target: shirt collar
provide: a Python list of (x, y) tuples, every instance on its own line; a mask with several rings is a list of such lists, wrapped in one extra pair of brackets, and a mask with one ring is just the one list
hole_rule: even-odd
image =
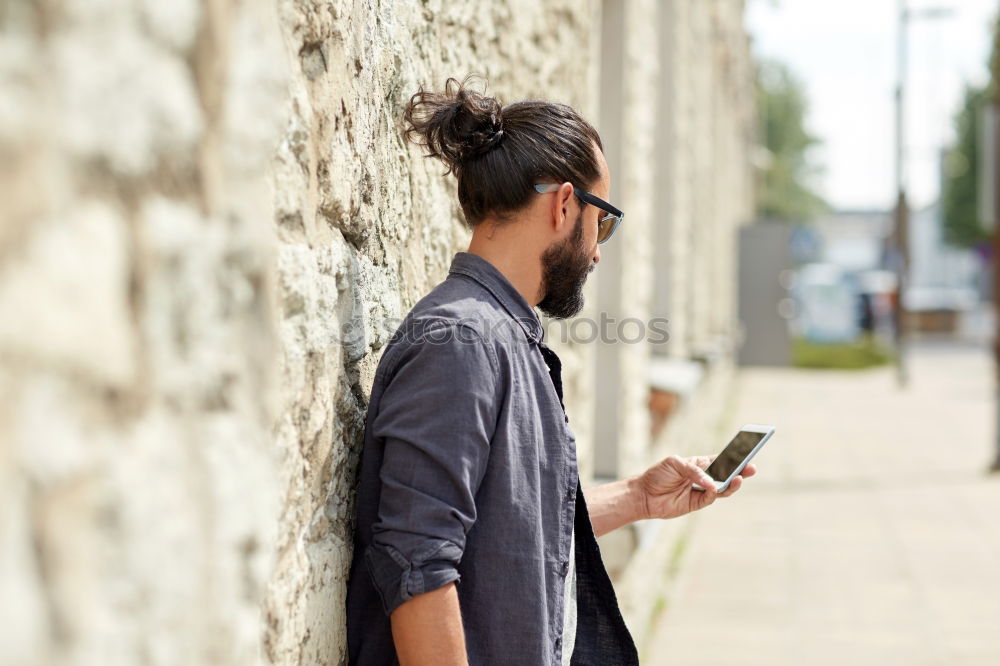
[(540, 343), (543, 336), (543, 329), (536, 312), (498, 269), (480, 256), (466, 252), (460, 252), (455, 255), (448, 273), (464, 275), (476, 281), (488, 291), (520, 326), (530, 341)]

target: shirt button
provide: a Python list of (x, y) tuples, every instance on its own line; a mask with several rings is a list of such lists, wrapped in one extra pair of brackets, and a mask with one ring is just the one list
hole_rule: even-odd
[(555, 640), (555, 646), (557, 649), (560, 648), (562, 643), (561, 636), (557, 636)]
[(562, 575), (566, 575), (568, 573), (569, 565), (568, 559), (567, 561), (563, 561), (560, 566), (560, 570)]

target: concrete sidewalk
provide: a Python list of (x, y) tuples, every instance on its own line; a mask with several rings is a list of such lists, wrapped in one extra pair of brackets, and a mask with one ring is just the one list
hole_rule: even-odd
[(911, 388), (897, 391), (892, 371), (834, 372), (754, 369), (742, 373), (733, 423), (758, 422), (775, 424), (778, 432), (757, 458), (761, 473), (732, 499), (721, 501), (698, 515), (677, 583), (644, 651), (644, 665), (764, 665), (1000, 665), (1000, 478), (983, 473), (992, 457), (993, 403), (992, 359), (983, 347), (925, 343), (913, 350)]

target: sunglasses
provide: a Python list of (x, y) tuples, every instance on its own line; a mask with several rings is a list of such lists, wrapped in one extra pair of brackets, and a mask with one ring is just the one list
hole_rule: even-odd
[[(602, 199), (575, 186), (574, 193), (583, 202), (594, 206), (606, 214), (599, 218), (597, 243), (602, 244), (611, 238), (624, 218), (623, 212)], [(558, 184), (538, 184), (533, 187), (540, 194), (555, 192), (562, 186)]]

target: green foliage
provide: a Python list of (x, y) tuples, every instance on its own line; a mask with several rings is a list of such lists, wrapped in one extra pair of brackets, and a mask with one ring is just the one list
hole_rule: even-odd
[[(995, 82), (991, 81), (985, 88), (967, 88), (963, 103), (955, 118), (957, 142), (948, 153), (942, 195), (943, 222), (946, 241), (958, 247), (969, 247), (988, 240), (991, 236), (980, 227), (977, 204), (980, 150), (994, 148), (979, 146), (978, 131), (983, 105), (994, 101)], [(997, 56), (995, 47), (990, 61)]]
[(819, 140), (807, 131), (804, 123), (808, 105), (803, 85), (784, 65), (770, 61), (758, 62), (756, 87), (761, 142), (768, 153), (758, 166), (757, 181), (757, 217), (799, 223), (806, 222), (829, 209), (828, 204), (811, 188), (811, 183), (821, 171), (810, 160), (810, 150), (819, 144)]
[(854, 343), (837, 343), (829, 344), (812, 342), (802, 339), (793, 340), (792, 349), (792, 360), (795, 367), (815, 369), (864, 369), (887, 364), (892, 360), (891, 354), (871, 338), (864, 338)]

